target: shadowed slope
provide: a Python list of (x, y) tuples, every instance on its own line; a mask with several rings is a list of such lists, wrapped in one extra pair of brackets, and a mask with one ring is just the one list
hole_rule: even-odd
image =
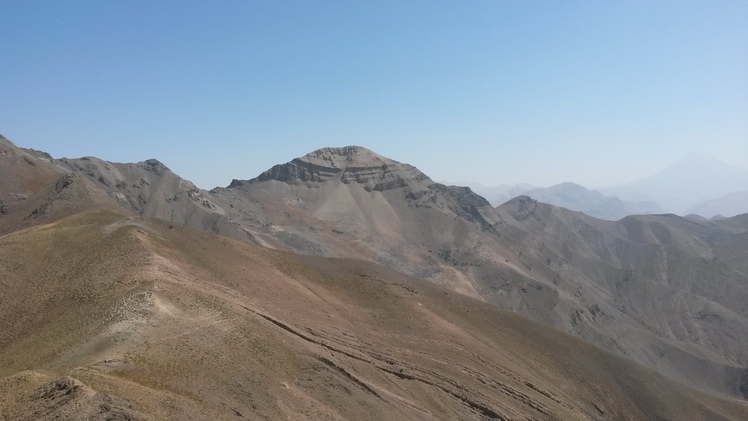
[(54, 166), (49, 158), (45, 158), (44, 155), (21, 149), (5, 138), (0, 135), (0, 222), (0, 235), (30, 224), (24, 221), (40, 203), (39, 193), (55, 185), (56, 181), (64, 175), (64, 171)]
[(220, 234), (232, 238), (253, 242), (252, 233), (229, 219), (221, 207), (212, 202), (207, 192), (200, 190), (192, 183), (171, 172), (165, 165), (154, 159), (132, 164), (111, 163), (94, 157), (55, 159), (41, 152), (19, 148), (6, 139), (0, 136), (0, 234), (42, 222), (52, 222), (57, 218), (97, 206), (111, 208), (134, 215), (160, 218), (174, 223)]

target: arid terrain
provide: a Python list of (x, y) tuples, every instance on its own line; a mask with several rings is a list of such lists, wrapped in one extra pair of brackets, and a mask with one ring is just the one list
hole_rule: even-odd
[(666, 419), (743, 420), (748, 418), (748, 321), (748, 262), (748, 220), (745, 215), (712, 221), (663, 216), (630, 217), (611, 223), (521, 197), (495, 209), (468, 189), (437, 184), (416, 169), (359, 148), (324, 149), (271, 169), (254, 179), (207, 192), (180, 178), (156, 160), (119, 165), (94, 158), (56, 159), (0, 140), (0, 419), (627, 419)]

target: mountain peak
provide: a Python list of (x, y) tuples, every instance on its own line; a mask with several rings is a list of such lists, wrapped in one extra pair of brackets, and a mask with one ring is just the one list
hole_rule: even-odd
[(669, 177), (677, 180), (683, 183), (699, 182), (706, 178), (716, 178), (713, 184), (720, 184), (716, 181), (727, 181), (731, 179), (740, 179), (743, 183), (748, 181), (748, 170), (730, 164), (706, 154), (694, 151), (688, 154), (659, 173), (649, 179), (660, 177)]
[(7, 138), (0, 134), (0, 147), (7, 149), (17, 149), (17, 146)]
[(397, 162), (377, 154), (370, 150), (360, 146), (346, 146), (344, 147), (330, 147), (318, 149), (296, 160), (319, 166), (344, 169), (350, 167), (373, 167), (380, 166)]
[(570, 191), (590, 192), (591, 190), (579, 184), (572, 182), (563, 182), (558, 184), (557, 184), (547, 188), (550, 189)]
[(713, 166), (711, 167), (725, 166), (729, 165), (709, 155), (697, 151), (693, 151), (688, 154), (672, 165), (675, 166), (702, 167)]
[(304, 183), (318, 184), (333, 180), (338, 180), (345, 184), (359, 184), (369, 191), (374, 190), (381, 191), (423, 183), (434, 184), (429, 178), (414, 167), (379, 155), (363, 147), (355, 146), (320, 148), (316, 150), (285, 164), (276, 165), (261, 174), (257, 178), (247, 181), (233, 180), (229, 188), (239, 187), (245, 184), (274, 180), (291, 184)]
[(156, 159), (148, 159), (148, 160), (135, 164), (141, 167), (148, 171), (152, 172), (156, 174), (160, 174), (170, 171), (168, 167), (158, 160)]

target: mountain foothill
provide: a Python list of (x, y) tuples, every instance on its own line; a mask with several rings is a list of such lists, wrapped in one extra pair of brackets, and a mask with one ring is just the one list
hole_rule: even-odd
[[(633, 195), (618, 201), (625, 206), (640, 206), (643, 214), (625, 216), (599, 192), (597, 207), (622, 217), (608, 220), (522, 195), (496, 206), (469, 188), (439, 184), (411, 165), (392, 160), (362, 147), (323, 148), (273, 167), (251, 179), (234, 179), (228, 186), (204, 191), (154, 159), (136, 163), (114, 163), (95, 158), (54, 158), (44, 152), (19, 147), (0, 136), (0, 396), (0, 419), (419, 419), (554, 420), (663, 419), (748, 420), (748, 214), (717, 218), (651, 213), (655, 205)], [(565, 185), (566, 197), (581, 192), (575, 185)], [(702, 167), (712, 164), (692, 157)]]

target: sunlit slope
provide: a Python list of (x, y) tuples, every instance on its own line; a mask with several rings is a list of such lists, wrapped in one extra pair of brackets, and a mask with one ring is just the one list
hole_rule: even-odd
[(313, 255), (367, 259), (543, 322), (646, 365), (687, 384), (709, 392), (744, 397), (743, 383), (748, 380), (748, 306), (748, 271), (743, 264), (748, 235), (745, 228), (726, 229), (714, 224), (701, 224), (671, 215), (631, 216), (619, 221), (605, 221), (520, 196), (495, 209), (469, 189), (438, 184), (410, 165), (382, 157), (362, 147), (323, 148), (275, 167), (248, 181), (235, 180), (228, 188), (211, 190), (211, 198), (222, 205), (234, 222), (250, 229), (263, 245)]
[(747, 419), (748, 409), (744, 402), (713, 397), (680, 385), (638, 365), (538, 323), (367, 262), (292, 255), (204, 233), (102, 210), (92, 211), (0, 237), (0, 265), (3, 275), (0, 289), (0, 419), (31, 419), (128, 417), (135, 419), (442, 419)]
[(83, 210), (105, 206), (127, 216), (157, 217), (175, 226), (184, 226), (274, 248), (314, 255), (355, 258), (374, 262), (542, 322), (634, 360), (686, 384), (708, 392), (744, 398), (748, 392), (748, 306), (748, 264), (744, 251), (748, 246), (748, 224), (740, 217), (712, 221), (684, 219), (670, 215), (634, 216), (613, 223), (520, 197), (496, 209), (467, 188), (437, 184), (413, 166), (395, 161), (359, 147), (324, 148), (268, 170), (250, 181), (234, 181), (229, 188), (203, 192), (155, 160), (129, 164), (110, 163), (93, 157), (55, 160), (42, 152), (19, 148), (1, 137), (0, 150), (0, 235), (40, 224), (50, 224)]
[(358, 146), (350, 146), (342, 148), (322, 148), (287, 163), (275, 166), (251, 180), (234, 180), (229, 187), (213, 189), (210, 193), (211, 199), (220, 204), (232, 221), (253, 232), (258, 241), (270, 247), (307, 254), (331, 257), (352, 257), (377, 262), (405, 273), (443, 285), (467, 295), (479, 297), (479, 284), (464, 267), (457, 267), (450, 259), (459, 253), (469, 256), (472, 264), (496, 266), (491, 260), (504, 264), (504, 259), (493, 259), (501, 248), (492, 236), (485, 234), (494, 231), (493, 223), (486, 218), (494, 210), (487, 201), (466, 188), (439, 184), (411, 165), (395, 161)]

